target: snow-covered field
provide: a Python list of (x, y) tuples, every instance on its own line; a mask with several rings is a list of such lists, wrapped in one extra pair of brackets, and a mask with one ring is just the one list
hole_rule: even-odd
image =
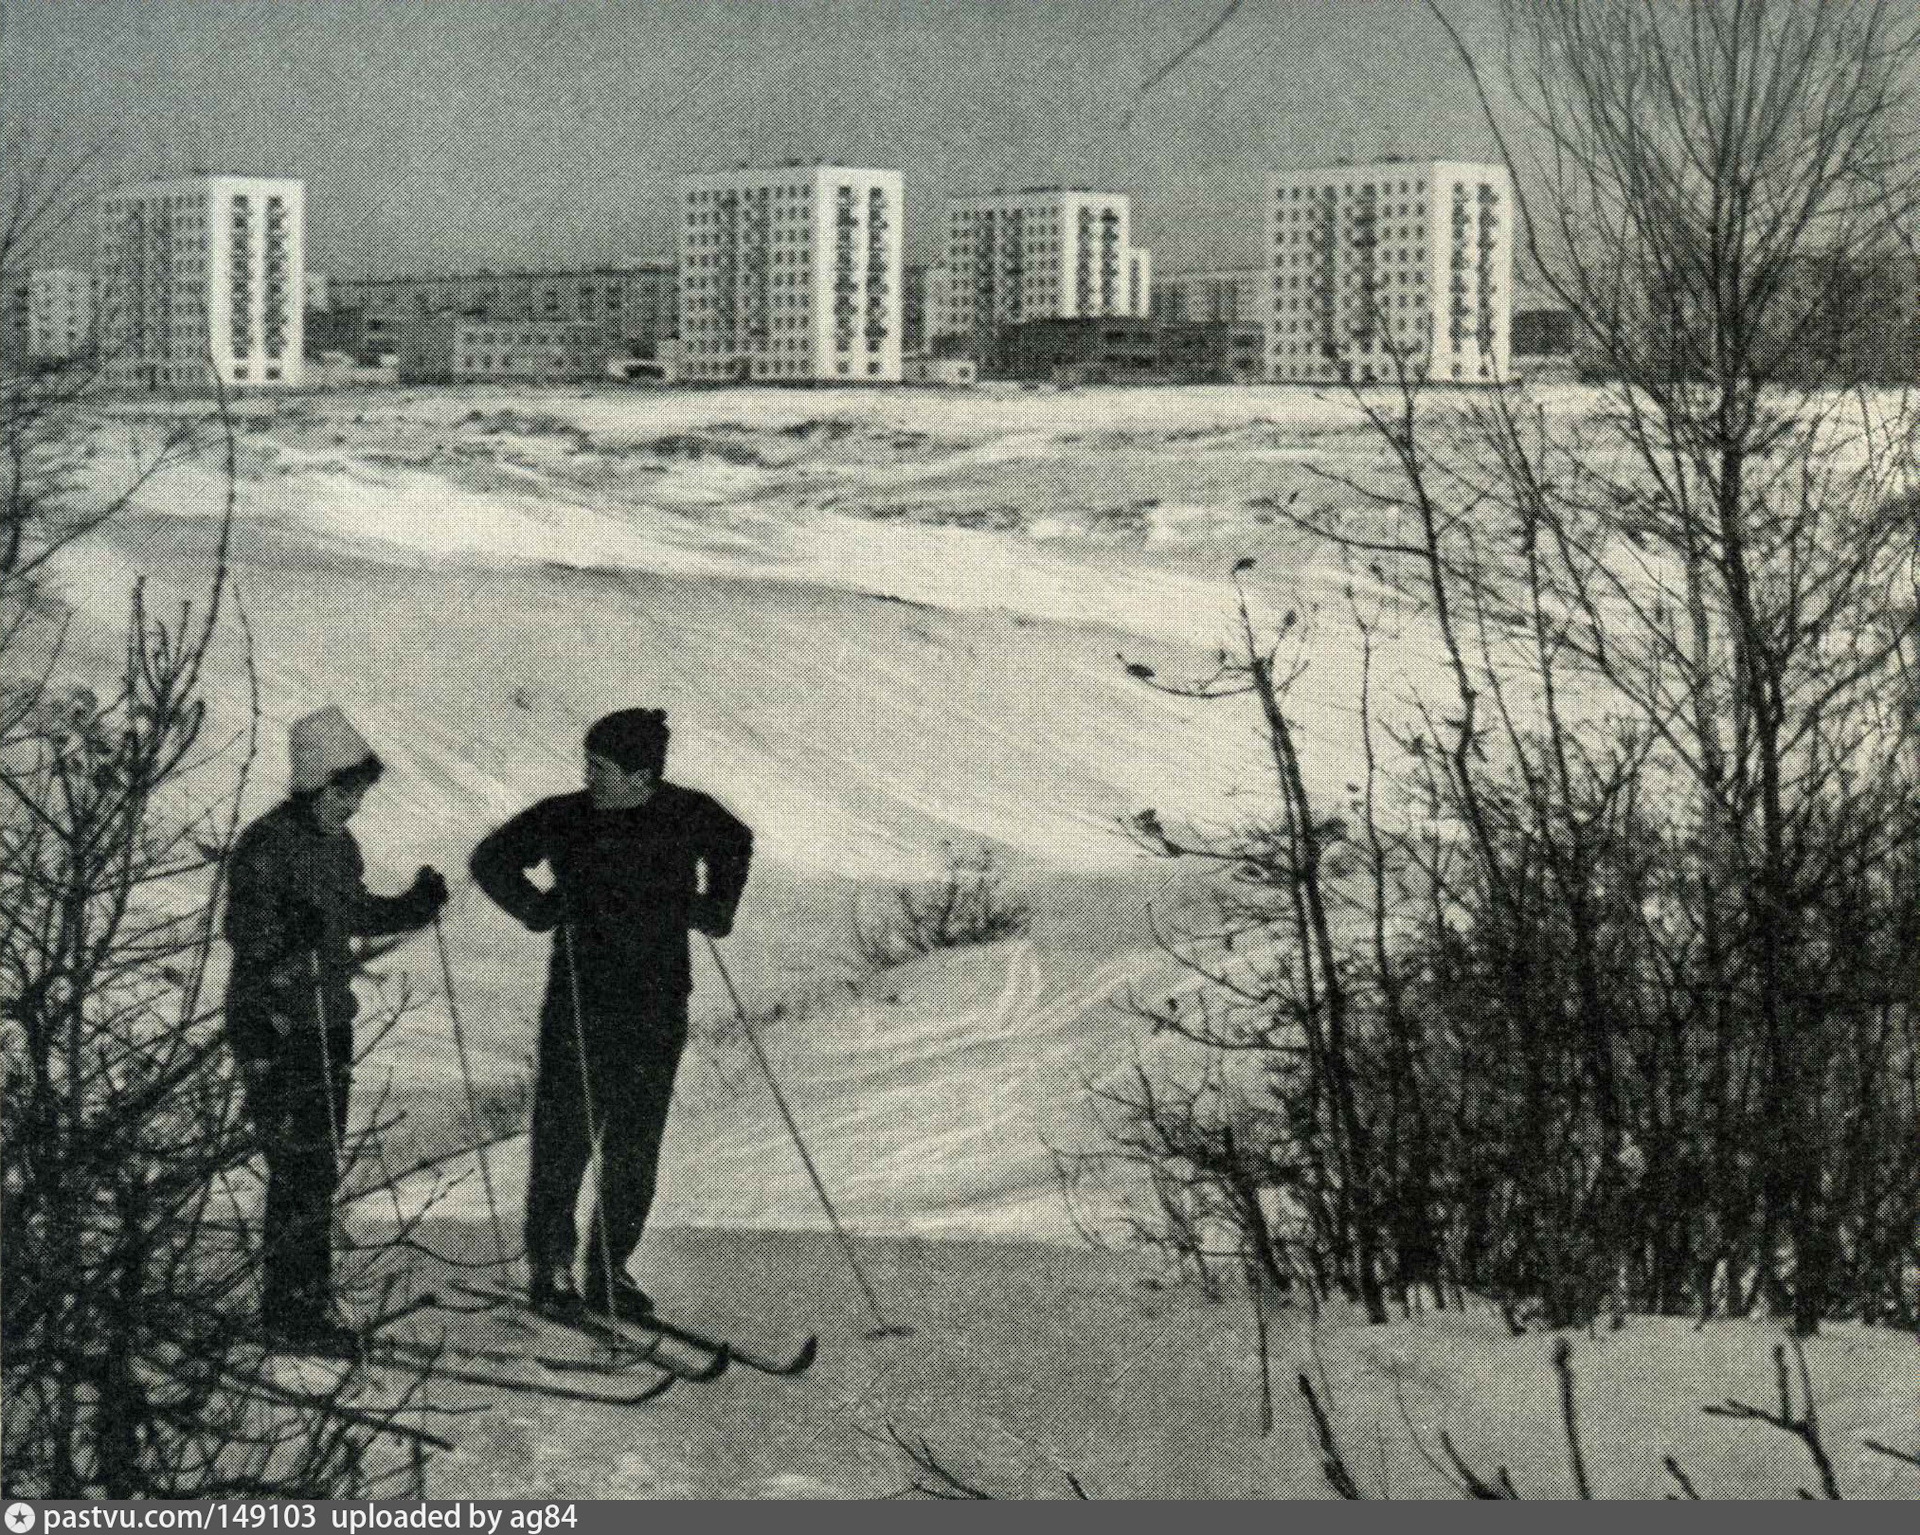
[[(429, 1484), (436, 1496), (867, 1496), (899, 1490), (912, 1470), (885, 1430), (921, 1435), (951, 1468), (1001, 1495), (1061, 1496), (1071, 1473), (1096, 1497), (1325, 1496), (1317, 1448), (1292, 1382), (1315, 1374), (1362, 1484), (1398, 1497), (1451, 1491), (1429, 1460), (1443, 1428), (1482, 1472), (1507, 1463), (1530, 1494), (1567, 1493), (1548, 1338), (1511, 1339), (1488, 1312), (1429, 1314), (1375, 1330), (1289, 1312), (1275, 1319), (1276, 1432), (1261, 1436), (1250, 1314), (1149, 1285), (1136, 1261), (1075, 1248), (1048, 1152), (1088, 1136), (1087, 1089), (1151, 1046), (1112, 1001), (1188, 984), (1154, 944), (1150, 920), (1188, 892), (1119, 829), (1135, 810), (1215, 823), (1262, 806), (1268, 764), (1247, 703), (1168, 698), (1129, 676), (1120, 656), (1175, 679), (1206, 675), (1234, 622), (1236, 561), (1257, 622), (1302, 614), (1307, 668), (1295, 692), (1309, 779), (1333, 803), (1353, 776), (1358, 655), (1343, 589), (1370, 583), (1291, 531), (1273, 503), (1333, 504), (1379, 460), (1350, 403), (1291, 390), (387, 393), (246, 406), (233, 575), (266, 722), (247, 812), (281, 792), (286, 722), (329, 701), (342, 703), (391, 766), (356, 824), (377, 888), (397, 888), (423, 860), (459, 875), (478, 836), (524, 802), (574, 785), (584, 725), (616, 705), (664, 704), (675, 726), (670, 776), (713, 792), (756, 827), (760, 856), (728, 954), (820, 1165), (906, 1338), (874, 1340), (785, 1133), (702, 957), (695, 1011), (704, 1022), (684, 1068), (641, 1276), (671, 1310), (756, 1333), (820, 1327), (822, 1362), (801, 1382), (732, 1376), (634, 1413), (508, 1401), (470, 1420)], [(1594, 1480), (1602, 1494), (1662, 1496), (1671, 1449), (1706, 1493), (1787, 1494), (1810, 1479), (1784, 1435), (1699, 1414), (1727, 1394), (1771, 1405), (1770, 1339), (1762, 1326), (1633, 1320), (1625, 1332), (1575, 1343)], [(128, 517), (69, 551), (61, 570), (77, 654), (112, 665), (132, 579), (173, 600), (200, 590), (223, 487), (212, 455), (151, 480)], [(904, 881), (936, 874), (947, 846), (991, 849), (1036, 910), (1031, 934), (862, 977), (851, 964), (850, 919)], [(1860, 1442), (1913, 1443), (1912, 1339), (1839, 1327), (1812, 1351), (1822, 1414), (1849, 1490), (1906, 1495), (1901, 1469)], [(546, 950), (456, 877), (448, 928), (464, 1021), (495, 1086), (525, 1071)], [(418, 1122), (457, 1126), (464, 1111), (432, 947), (417, 943), (393, 956), (424, 1001), (360, 1072), (363, 1103), (389, 1082)], [(100, 426), (87, 472), (102, 493), (122, 484), (156, 425), (125, 412)], [(210, 672), (214, 736), (244, 729), (251, 683), (236, 621)], [(1433, 658), (1414, 632), (1383, 637), (1374, 696), (1388, 705), (1434, 682)], [(460, 1173), (433, 1211), (448, 1242), (485, 1253), (479, 1180)], [(525, 1171), (519, 1144), (490, 1160), (511, 1222)]]
[[(356, 824), (375, 882), (400, 883), (421, 860), (458, 872), (479, 835), (524, 802), (575, 784), (581, 730), (606, 708), (661, 703), (675, 726), (670, 775), (714, 793), (756, 827), (760, 857), (729, 955), (756, 1008), (809, 998), (766, 1032), (857, 1225), (891, 1231), (1069, 1236), (1047, 1152), (1083, 1124), (1084, 1083), (1131, 1060), (1136, 1039), (1109, 999), (1174, 983), (1146, 925), (1148, 903), (1178, 898), (1172, 869), (1141, 854), (1120, 828), (1135, 810), (1217, 823), (1258, 805), (1268, 764), (1247, 705), (1172, 698), (1128, 676), (1121, 655), (1173, 679), (1205, 676), (1234, 622), (1236, 560), (1259, 622), (1296, 610), (1313, 622), (1298, 707), (1315, 784), (1332, 796), (1350, 775), (1357, 676), (1338, 569), (1273, 511), (1273, 500), (1345, 495), (1326, 475), (1366, 469), (1376, 450), (1349, 404), (1285, 390), (354, 394), (249, 406), (240, 423), (235, 589), (248, 626), (266, 726), (247, 809), (268, 805), (284, 781), (283, 724), (329, 701), (343, 704), (391, 767)], [(762, 1089), (729, 1047), (703, 1044), (690, 1055), (666, 1165), (662, 1220), (807, 1226), (819, 1219)], [(850, 920), (900, 882), (937, 874), (948, 849), (990, 848), (1039, 914), (1031, 938), (922, 966), (832, 999), (849, 968)], [(62, 577), (106, 656), (133, 576), (182, 598), (202, 579), (223, 488), (214, 451), (147, 481), (127, 518), (70, 553)], [(524, 1070), (545, 949), (458, 883), (448, 923), (466, 1021), (494, 1078)], [(454, 1092), (447, 1021), (431, 999), (361, 1077), (392, 1080), (426, 1113)], [(126, 413), (102, 424), (88, 471), (102, 494), (126, 482), (156, 425)], [(211, 675), (215, 729), (240, 730), (250, 691), (236, 623)], [(418, 945), (393, 962), (437, 992), (431, 952)], [(1429, 664), (1410, 641), (1392, 660), (1409, 677)], [(695, 1010), (724, 1001), (708, 975)]]

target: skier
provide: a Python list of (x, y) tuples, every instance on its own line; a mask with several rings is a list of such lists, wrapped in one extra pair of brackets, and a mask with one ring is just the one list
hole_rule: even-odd
[(291, 784), (289, 798), (244, 829), (230, 856), (225, 932), (234, 954), (225, 1000), (228, 1043), (243, 1075), (248, 1108), (269, 1169), (264, 1232), (263, 1320), (270, 1342), (291, 1351), (345, 1357), (356, 1351), (357, 1336), (331, 1314), (333, 1199), (339, 1182), (353, 1058), (352, 938), (403, 932), (430, 923), (447, 900), (447, 885), (438, 871), (423, 865), (409, 891), (398, 897), (374, 897), (364, 887), (361, 851), (346, 825), (383, 769), (379, 759), (336, 706), (295, 721), (290, 730)]
[[(717, 939), (730, 932), (752, 856), (751, 831), (712, 798), (663, 780), (669, 733), (664, 710), (623, 709), (596, 721), (584, 738), (586, 789), (541, 800), (486, 837), (470, 859), (474, 880), (498, 905), (536, 933), (555, 930), (540, 1028), (526, 1211), (529, 1299), (534, 1308), (573, 1315), (586, 1306), (623, 1320), (641, 1321), (652, 1315), (652, 1301), (627, 1272), (653, 1201), (659, 1153), (688, 1024), (690, 927)], [(590, 1227), (584, 1297), (574, 1283), (575, 1203), (596, 1144), (601, 1154), (599, 1197)], [(552, 875), (552, 887), (542, 891), (526, 874), (544, 862)]]

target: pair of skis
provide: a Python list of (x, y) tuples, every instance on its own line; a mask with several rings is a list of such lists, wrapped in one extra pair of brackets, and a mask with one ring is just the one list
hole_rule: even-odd
[[(771, 1377), (792, 1377), (804, 1373), (815, 1361), (818, 1339), (810, 1334), (792, 1355), (783, 1358), (767, 1355), (731, 1340), (716, 1337), (655, 1315), (639, 1321), (621, 1320), (596, 1311), (561, 1312), (531, 1309), (522, 1296), (500, 1287), (468, 1283), (457, 1286), (464, 1294), (569, 1329), (609, 1349), (632, 1364), (650, 1364), (666, 1372), (668, 1385), (675, 1379), (698, 1383), (714, 1380), (735, 1363)], [(703, 1364), (690, 1365), (659, 1352), (663, 1343), (671, 1342), (702, 1356)]]

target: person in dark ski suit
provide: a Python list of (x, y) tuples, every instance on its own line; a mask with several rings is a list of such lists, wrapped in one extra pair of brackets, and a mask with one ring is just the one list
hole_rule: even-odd
[(269, 1169), (263, 1235), (263, 1320), (271, 1343), (303, 1352), (348, 1355), (357, 1347), (355, 1335), (331, 1315), (333, 1202), (341, 1173), (339, 1154), (346, 1130), (354, 1048), (353, 938), (402, 932), (431, 922), (448, 898), (445, 880), (425, 865), (406, 894), (388, 899), (367, 892), (360, 849), (346, 825), (383, 769), (379, 759), (336, 707), (297, 721), (290, 729), (291, 789), (287, 799), (244, 829), (230, 856), (224, 930), (234, 955), (224, 1003), (228, 1045), (243, 1075), (248, 1109)]
[[(596, 721), (584, 738), (586, 789), (541, 800), (486, 837), (471, 856), (471, 873), (486, 895), (534, 932), (555, 931), (540, 1026), (525, 1225), (532, 1305), (565, 1312), (585, 1305), (633, 1321), (652, 1314), (652, 1301), (627, 1272), (654, 1198), (659, 1154), (687, 1029), (691, 981), (689, 928), (716, 938), (729, 934), (747, 877), (753, 842), (750, 830), (712, 798), (663, 780), (669, 732), (664, 711), (627, 708)], [(601, 1153), (600, 1198), (589, 1227), (585, 1296), (574, 1286), (575, 1204), (597, 1137)], [(552, 888), (542, 891), (526, 874), (544, 862), (552, 875)]]

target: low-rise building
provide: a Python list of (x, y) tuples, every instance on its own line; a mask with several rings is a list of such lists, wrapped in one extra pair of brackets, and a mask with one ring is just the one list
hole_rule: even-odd
[(657, 357), (662, 342), (678, 334), (676, 268), (658, 263), (545, 271), (481, 272), (438, 277), (416, 276), (336, 278), (329, 283), (332, 307), (360, 311), (359, 338), (351, 350), (361, 353), (401, 350), (407, 330), (434, 315), (450, 311), (499, 321), (590, 324), (596, 331), (596, 346), (610, 356)]
[(399, 376), (405, 382), (436, 383), (470, 383), (493, 382), (540, 383), (580, 382), (605, 377), (607, 359), (599, 344), (599, 328), (581, 321), (495, 320), (480, 316), (443, 313), (432, 315), (408, 328), (400, 353)]
[(1171, 383), (1253, 383), (1264, 376), (1265, 327), (1259, 324), (1218, 321), (1158, 321), (1158, 372)]
[(992, 372), (1017, 379), (1097, 383), (1251, 383), (1263, 377), (1264, 328), (1256, 325), (1215, 322), (1168, 322), (1147, 318), (1043, 319), (1004, 329), (995, 346)]
[(1149, 318), (1089, 317), (1040, 319), (1004, 328), (997, 339), (992, 372), (1004, 377), (1072, 383), (1117, 383), (1158, 381), (1160, 361), (1157, 328)]
[(903, 359), (903, 381), (910, 384), (962, 387), (973, 385), (978, 379), (978, 365), (972, 358), (917, 355)]

